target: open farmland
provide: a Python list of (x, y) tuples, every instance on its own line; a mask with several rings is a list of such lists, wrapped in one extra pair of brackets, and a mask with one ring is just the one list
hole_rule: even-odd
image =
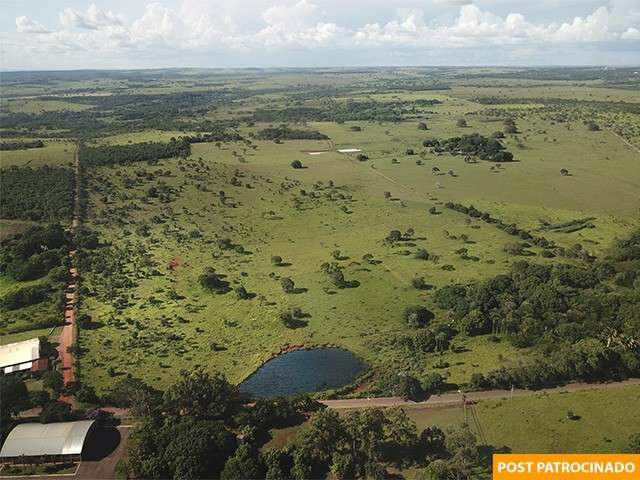
[[(86, 164), (86, 227), (96, 232), (104, 247), (79, 253), (84, 266), (80, 313), (91, 318), (79, 334), (82, 376), (87, 383), (103, 390), (119, 375), (130, 373), (162, 386), (171, 383), (181, 369), (197, 366), (222, 371), (238, 383), (274, 354), (293, 345), (336, 344), (354, 352), (374, 368), (396, 368), (424, 379), (436, 371), (450, 384), (467, 384), (472, 374), (520, 364), (530, 350), (512, 346), (508, 338), (458, 335), (445, 351), (421, 353), (406, 347), (415, 330), (402, 316), (406, 306), (423, 305), (435, 313), (436, 322), (446, 323), (449, 313), (433, 302), (434, 291), (447, 285), (485, 280), (508, 271), (520, 259), (540, 264), (583, 264), (575, 255), (547, 255), (536, 244), (522, 252), (512, 246), (521, 239), (487, 222), (447, 208), (447, 202), (475, 207), (502, 221), (543, 237), (568, 252), (579, 243), (585, 256), (604, 256), (614, 241), (637, 229), (640, 179), (636, 139), (638, 95), (603, 81), (547, 81), (518, 79), (514, 71), (496, 86), (487, 72), (427, 72), (426, 81), (419, 70), (406, 70), (401, 78), (386, 70), (368, 74), (322, 71), (297, 75), (238, 72), (230, 75), (175, 73), (172, 78), (130, 88), (127, 97), (117, 90), (135, 82), (123, 75), (101, 83), (81, 95), (63, 92), (81, 89), (82, 80), (48, 87), (54, 99), (92, 107), (77, 112), (88, 119), (89, 132), (76, 132), (73, 122), (56, 134), (56, 147), (72, 157), (71, 142), (79, 136), (89, 146), (132, 146), (184, 137), (194, 138), (186, 158), (148, 159), (101, 166)], [(435, 151), (423, 142), (479, 133), (486, 138), (504, 130), (508, 119), (515, 126), (499, 140), (516, 161), (500, 163)], [(223, 276), (228, 293), (211, 293), (198, 281), (208, 266)], [(305, 317), (299, 328), (288, 328), (281, 319), (282, 312), (297, 308)], [(11, 151), (7, 162), (18, 164), (31, 150)], [(341, 270), (345, 284), (336, 283), (330, 265)], [(598, 129), (590, 127), (592, 109), (598, 109)], [(292, 293), (284, 292), (282, 278), (294, 281)], [(398, 242), (387, 239), (394, 229), (402, 234)], [(282, 124), (294, 133), (278, 130)], [(304, 168), (291, 168), (299, 160)]]
[[(236, 386), (275, 356), (304, 348), (339, 347), (354, 353), (369, 369), (350, 385), (314, 393), (324, 397), (427, 396), (442, 391), (536, 388), (576, 381), (608, 381), (640, 376), (640, 233), (640, 94), (627, 83), (636, 81), (632, 72), (571, 69), (562, 72), (519, 69), (405, 69), (360, 69), (196, 71), (190, 70), (7, 74), (7, 97), (0, 114), (2, 191), (0, 305), (2, 343), (48, 335), (55, 344), (60, 334), (70, 265), (78, 269), (76, 327), (67, 356), (73, 356), (76, 382), (66, 387), (82, 405), (133, 406), (118, 400), (121, 386), (140, 381), (168, 392), (188, 372), (222, 373)], [(477, 406), (491, 444), (523, 451), (567, 449), (578, 424), (561, 420), (570, 404), (589, 426), (571, 450), (620, 449), (634, 425), (618, 432), (609, 424), (602, 438), (586, 439), (599, 421), (596, 411), (613, 402), (600, 397), (604, 392), (486, 402)], [(530, 423), (554, 413), (530, 438), (507, 432), (505, 424), (528, 428), (523, 410), (535, 412)], [(458, 424), (459, 411), (409, 415), (423, 428), (439, 414), (438, 426)], [(636, 387), (616, 390), (620, 411), (638, 398)]]

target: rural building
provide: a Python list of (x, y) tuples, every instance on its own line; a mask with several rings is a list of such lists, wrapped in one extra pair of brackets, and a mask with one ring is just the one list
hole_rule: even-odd
[(44, 462), (51, 461), (79, 461), (87, 438), (96, 420), (79, 421), (43, 424), (37, 423), (26, 423), (20, 424), (13, 428), (7, 437), (0, 453), (0, 461), (6, 463), (10, 462), (19, 463), (36, 459)]
[(37, 338), (0, 346), (0, 371), (6, 374), (18, 371), (30, 370), (31, 371), (42, 371), (48, 369), (49, 363), (48, 358), (42, 354), (41, 349), (40, 340)]

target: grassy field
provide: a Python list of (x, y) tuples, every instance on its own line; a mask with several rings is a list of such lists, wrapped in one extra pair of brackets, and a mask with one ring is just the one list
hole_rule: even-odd
[[(571, 130), (539, 121), (518, 122), (527, 140), (520, 150), (512, 138), (505, 141), (518, 160), (495, 173), (489, 163), (465, 164), (460, 157), (423, 155), (422, 138), (451, 136), (461, 133), (445, 102), (429, 120), (429, 132), (417, 130), (416, 123), (313, 123), (309, 126), (329, 135), (330, 141), (253, 142), (255, 149), (239, 144), (194, 144), (190, 161), (167, 160), (151, 167), (139, 164), (115, 169), (106, 167), (94, 173), (96, 185), (107, 181), (110, 194), (94, 194), (91, 222), (113, 243), (124, 237), (133, 245), (144, 245), (161, 274), (142, 279), (130, 295), (137, 305), (116, 313), (111, 305), (93, 298), (86, 299), (85, 310), (101, 322), (101, 328), (83, 333), (82, 341), (89, 351), (82, 368), (98, 387), (110, 383), (105, 365), (166, 385), (179, 369), (197, 365), (224, 371), (234, 381), (240, 381), (285, 344), (339, 343), (374, 365), (393, 365), (426, 375), (437, 358), (409, 358), (384, 340), (411, 332), (400, 316), (405, 305), (424, 301), (429, 305), (430, 292), (413, 290), (410, 281), (417, 274), (436, 286), (488, 277), (507, 270), (515, 259), (502, 250), (511, 237), (493, 227), (441, 208), (446, 200), (483, 207), (499, 217), (536, 230), (542, 221), (553, 223), (591, 216), (596, 227), (571, 234), (550, 232), (547, 237), (564, 246), (583, 241), (588, 250), (597, 254), (637, 225), (639, 179), (636, 154), (608, 132), (589, 132), (580, 125)], [(446, 355), (451, 366), (443, 372), (452, 383), (467, 381), (470, 374), (513, 362), (524, 352), (480, 338), (469, 341), (468, 353)], [(208, 294), (197, 283), (204, 266), (212, 266), (257, 295), (253, 300), (237, 300), (232, 293), (223, 296)], [(123, 179), (161, 169), (172, 173), (158, 180), (176, 191), (169, 205), (144, 197), (154, 181), (139, 180), (137, 185), (125, 189)], [(339, 250), (346, 277), (360, 282), (360, 287), (326, 294), (328, 283), (319, 266), (332, 260), (332, 251)], [(279, 323), (278, 312), (293, 305), (312, 315), (306, 328), (290, 331)], [(391, 229), (415, 229), (415, 239), (408, 248), (391, 248), (382, 242)], [(318, 200), (306, 198), (299, 210), (292, 207), (299, 190), (313, 191), (315, 182), (323, 182)], [(219, 251), (215, 239), (227, 237), (251, 254)], [(499, 129), (499, 125), (471, 120), (465, 131), (487, 134)], [(277, 279), (281, 276), (291, 277), (304, 293), (284, 294)], [(438, 264), (412, 258), (419, 246), (441, 257)], [(153, 140), (153, 132), (109, 138), (109, 142)], [(360, 148), (370, 159), (360, 163), (353, 154), (337, 153), (339, 148)], [(464, 246), (481, 261), (464, 261), (454, 252)], [(290, 266), (272, 267), (270, 256), (279, 254)], [(135, 233), (136, 227), (148, 223), (151, 234), (144, 239)], [(223, 189), (234, 208), (220, 205), (217, 193)], [(454, 171), (456, 176), (431, 174), (431, 166)], [(367, 252), (382, 263), (373, 266), (361, 261)], [(327, 200), (326, 192), (352, 197), (348, 200)], [(446, 238), (445, 233), (469, 236), (468, 242)], [(294, 171), (289, 164), (298, 158), (307, 168)], [(155, 339), (152, 346), (138, 347), (141, 337)], [(211, 343), (224, 344), (225, 351), (210, 352)], [(171, 300), (166, 297), (172, 289), (185, 299)], [(443, 212), (437, 216), (426, 212), (434, 205)], [(564, 178), (558, 172), (564, 167), (574, 174)], [(173, 271), (166, 270), (173, 259), (179, 266)], [(406, 148), (414, 148), (419, 155), (405, 155)], [(133, 325), (136, 320), (145, 325), (141, 332)], [(454, 271), (442, 271), (443, 264), (453, 265)], [(153, 217), (163, 217), (162, 223), (149, 223)], [(349, 128), (357, 124), (363, 130), (355, 133)], [(255, 131), (265, 125), (255, 125), (244, 132)], [(235, 175), (241, 186), (230, 185)], [(201, 236), (189, 238), (194, 229)], [(307, 153), (327, 150), (318, 156)], [(538, 262), (559, 261), (536, 258)]]
[[(68, 166), (72, 165), (74, 156), (75, 146), (71, 141), (63, 139), (43, 139), (45, 146), (40, 148), (6, 151), (0, 151), (0, 168), (8, 168), (13, 166), (37, 168), (45, 165), (54, 166)], [(33, 140), (32, 137), (27, 140)]]
[[(457, 353), (415, 354), (402, 347), (402, 341), (416, 333), (402, 318), (406, 305), (424, 304), (435, 312), (437, 321), (446, 322), (445, 313), (434, 308), (433, 289), (416, 290), (411, 283), (417, 275), (432, 287), (486, 279), (509, 270), (518, 257), (504, 251), (515, 238), (488, 224), (445, 208), (446, 201), (472, 205), (538, 234), (542, 225), (590, 218), (590, 227), (571, 233), (545, 231), (543, 236), (566, 248), (580, 242), (589, 253), (599, 255), (639, 225), (640, 173), (638, 91), (599, 80), (531, 80), (507, 75), (510, 69), (476, 69), (463, 72), (410, 68), (399, 71), (348, 72), (333, 69), (304, 73), (285, 71), (165, 72), (153, 78), (130, 75), (74, 80), (72, 74), (7, 82), (2, 118), (21, 113), (82, 116), (77, 124), (26, 125), (11, 138), (43, 138), (45, 148), (0, 152), (0, 166), (71, 165), (77, 137), (93, 145), (125, 145), (142, 142), (166, 142), (175, 137), (218, 129), (238, 132), (247, 142), (192, 143), (190, 158), (87, 168), (87, 226), (98, 231), (105, 245), (96, 255), (104, 256), (103, 272), (82, 271), (80, 313), (92, 316), (89, 328), (80, 330), (82, 380), (103, 392), (121, 375), (131, 373), (162, 388), (175, 380), (181, 369), (201, 366), (210, 371), (220, 370), (239, 383), (270, 357), (290, 345), (336, 344), (348, 348), (376, 369), (384, 367), (425, 377), (437, 369), (449, 383), (465, 383), (472, 373), (520, 364), (530, 351), (484, 337), (456, 337)], [(432, 153), (422, 141), (476, 133), (488, 136), (503, 129), (506, 117), (514, 118), (518, 129), (501, 141), (517, 160), (497, 167), (491, 162), (465, 163), (462, 156)], [(284, 123), (295, 129), (312, 129), (327, 135), (329, 140), (285, 140), (281, 143), (258, 139), (262, 129)], [(252, 298), (240, 301), (233, 291), (220, 296), (204, 290), (198, 279), (207, 266), (226, 276), (230, 288), (244, 286)], [(357, 288), (335, 288), (320, 267), (336, 261)], [(283, 310), (296, 306), (308, 315), (305, 328), (287, 329), (278, 318)], [(344, 121), (298, 118), (299, 109), (347, 113)], [(254, 114), (287, 109), (291, 118), (255, 121)], [(0, 220), (1, 236), (21, 231), (26, 222)], [(535, 246), (528, 261), (540, 263), (577, 262), (566, 258), (543, 258)], [(414, 232), (394, 247), (384, 241), (390, 231)], [(279, 281), (286, 276), (295, 281), (296, 293), (285, 293)], [(360, 148), (368, 161), (337, 151), (346, 148)], [(437, 257), (437, 262), (414, 258), (420, 247)], [(5, 277), (0, 277), (0, 294), (16, 287)], [(30, 315), (47, 315), (25, 310), (13, 328)], [(274, 254), (283, 257), (283, 266), (272, 265)], [(293, 160), (300, 160), (306, 168), (292, 169)], [(599, 132), (587, 126), (589, 120), (597, 121)], [(222, 239), (229, 239), (232, 248), (221, 247)], [(435, 369), (436, 361), (450, 366)], [(463, 117), (468, 126), (456, 126)]]

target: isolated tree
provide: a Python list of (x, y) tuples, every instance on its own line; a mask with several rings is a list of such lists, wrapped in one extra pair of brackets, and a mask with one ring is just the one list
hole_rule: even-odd
[(409, 156), (414, 155), (415, 155), (415, 150), (411, 148), (407, 148), (409, 149), (406, 149), (405, 154)]
[(560, 174), (563, 176), (567, 176), (569, 175), (569, 171), (567, 169), (563, 168), (560, 170)]
[(235, 288), (235, 292), (237, 296), (237, 298), (243, 300), (251, 298), (251, 295), (249, 294), (244, 286), (239, 286)]
[(426, 285), (426, 283), (423, 277), (419, 277), (417, 276), (412, 279), (412, 284), (414, 288), (419, 289), (424, 289)]
[(283, 261), (282, 257), (277, 255), (275, 255), (271, 257), (271, 261), (272, 265), (277, 266), (281, 266)]
[(295, 284), (293, 280), (291, 278), (287, 277), (283, 277), (280, 281), (281, 285), (282, 288), (285, 293), (291, 293), (293, 292), (295, 288)]
[(361, 153), (356, 156), (357, 160), (361, 161), (365, 161), (369, 159), (369, 157), (365, 154), (364, 154)]
[(419, 122), (417, 128), (420, 130), (427, 130), (427, 124), (424, 122)]
[(402, 239), (402, 235), (400, 231), (398, 230), (393, 230), (392, 229), (386, 238), (387, 241), (392, 242), (396, 242), (401, 240)]
[(629, 445), (628, 449), (630, 453), (633, 453), (640, 454), (640, 433), (634, 433), (636, 434), (632, 434), (629, 438)]
[(291, 163), (291, 167), (295, 169), (299, 169), (303, 168), (303, 165), (301, 161), (299, 160), (293, 160)]
[(415, 254), (415, 258), (421, 260), (429, 260), (430, 256), (427, 250), (423, 248), (418, 248)]
[(456, 125), (456, 126), (460, 128), (463, 128), (467, 127), (467, 123), (466, 119), (462, 118), (461, 118), (457, 120)]

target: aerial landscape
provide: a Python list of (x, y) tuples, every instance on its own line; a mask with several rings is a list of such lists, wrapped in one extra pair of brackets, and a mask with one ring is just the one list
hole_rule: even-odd
[[(0, 361), (1, 428), (0, 477), (67, 475), (82, 478), (333, 478), (489, 479), (495, 453), (640, 453), (640, 112), (640, 69), (625, 59), (610, 66), (516, 65), (421, 66), (416, 64), (386, 66), (277, 64), (241, 67), (88, 68), (5, 68), (1, 74), (0, 139)], [(17, 29), (51, 37), (28, 17), (18, 17)], [(93, 5), (82, 21), (115, 19)], [(59, 15), (62, 23), (73, 17), (71, 7)], [(45, 424), (62, 432), (48, 439)]]

